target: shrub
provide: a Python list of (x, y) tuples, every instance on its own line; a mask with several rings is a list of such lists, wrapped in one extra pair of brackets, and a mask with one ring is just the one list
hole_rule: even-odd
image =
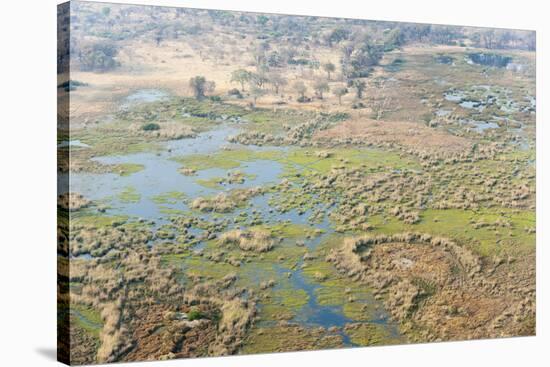
[(84, 82), (82, 82), (75, 80), (68, 80), (70, 81), (66, 81), (58, 85), (58, 88), (62, 88), (66, 91), (73, 91), (77, 89), (77, 87), (86, 86), (88, 86), (88, 84)]
[(234, 89), (231, 89), (226, 93), (230, 96), (234, 96), (240, 99), (244, 98), (243, 97), (241, 93), (237, 88), (232, 88)]
[(202, 319), (206, 318), (205, 317), (205, 316), (200, 310), (196, 309), (192, 309), (188, 314), (188, 320), (191, 321)]
[(142, 126), (142, 130), (147, 131), (155, 131), (160, 129), (160, 125), (156, 123), (148, 123)]
[(205, 77), (201, 76), (197, 76), (189, 79), (189, 87), (191, 88), (196, 99), (201, 99), (205, 97), (205, 92), (213, 92), (216, 86), (214, 81), (208, 81)]

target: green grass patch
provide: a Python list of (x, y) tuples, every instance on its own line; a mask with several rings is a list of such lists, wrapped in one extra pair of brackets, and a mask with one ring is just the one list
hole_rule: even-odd
[[(430, 209), (421, 212), (421, 221), (413, 225), (408, 225), (392, 217), (387, 218), (377, 215), (370, 217), (369, 222), (375, 226), (374, 232), (389, 234), (407, 231), (418, 231), (451, 238), (469, 246), (473, 250), (482, 256), (509, 254), (518, 254), (527, 253), (534, 250), (536, 242), (534, 233), (528, 233), (527, 229), (535, 227), (535, 212), (528, 210), (518, 210), (494, 207), (496, 208), (481, 209), (476, 211), (469, 210), (453, 209), (440, 210)], [(499, 220), (505, 220), (510, 223), (510, 227), (496, 227), (490, 226), (475, 228), (474, 224), (481, 222), (493, 224)]]
[(92, 226), (97, 228), (118, 226), (124, 224), (128, 220), (128, 216), (121, 216), (123, 215), (115, 216), (99, 215), (87, 214), (82, 215), (71, 215), (71, 223), (86, 226)]
[(319, 157), (314, 149), (296, 149), (289, 152), (284, 161), (290, 164), (286, 171), (292, 175), (297, 171), (292, 170), (292, 166), (298, 166), (300, 171), (307, 174), (308, 171), (323, 173), (327, 173), (335, 166), (343, 166), (347, 168), (362, 168), (367, 172), (375, 172), (390, 169), (420, 169), (420, 164), (411, 158), (403, 157), (396, 153), (373, 149), (351, 149), (344, 148), (340, 149), (318, 149), (329, 153), (329, 157), (323, 158)]
[(151, 197), (151, 200), (157, 204), (176, 204), (179, 202), (181, 202), (186, 199), (186, 197), (185, 193), (176, 191), (170, 191)]
[(197, 179), (196, 182), (200, 185), (207, 188), (214, 189), (222, 189), (223, 187), (222, 185), (224, 178), (220, 177), (213, 177), (209, 179)]
[(118, 198), (121, 202), (126, 203), (136, 203), (140, 201), (141, 199), (141, 194), (134, 188), (130, 186), (129, 186), (125, 188), (118, 194)]
[(101, 318), (100, 312), (92, 308), (80, 305), (71, 305), (70, 310), (72, 316), (75, 316), (71, 319), (74, 320), (79, 327), (83, 329), (87, 332), (96, 337), (98, 337), (103, 327), (103, 322)]
[(236, 150), (221, 151), (213, 154), (205, 154), (189, 155), (181, 157), (175, 157), (174, 160), (181, 164), (186, 168), (190, 168), (197, 171), (212, 168), (231, 169), (239, 167), (242, 162), (248, 162), (258, 160), (276, 160), (281, 158), (283, 153), (277, 150), (269, 151), (255, 151), (247, 149), (238, 149)]
[(119, 175), (124, 177), (141, 171), (146, 168), (145, 167), (144, 165), (138, 164), (129, 163), (126, 163), (122, 164), (118, 164), (113, 170), (119, 173)]
[(348, 336), (349, 336), (352, 343), (362, 346), (383, 345), (395, 344), (400, 341), (396, 338), (392, 338), (387, 329), (382, 325), (375, 324), (369, 323), (364, 323), (352, 328), (346, 328), (345, 331)]

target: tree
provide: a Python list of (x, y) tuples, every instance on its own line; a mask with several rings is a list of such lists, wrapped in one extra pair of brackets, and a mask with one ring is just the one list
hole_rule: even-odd
[(283, 66), (283, 59), (280, 54), (280, 53), (276, 51), (273, 51), (268, 54), (266, 62), (268, 67), (273, 67), (277, 68)]
[(308, 62), (308, 67), (313, 70), (318, 70), (320, 67), (321, 66), (319, 61), (316, 60), (312, 60)]
[(102, 10), (102, 14), (106, 17), (108, 17), (109, 16), (111, 11), (110, 7), (103, 7)]
[(367, 86), (365, 81), (358, 79), (354, 79), (351, 84), (355, 88), (356, 92), (356, 96), (358, 99), (362, 99), (364, 90), (366, 89), (366, 85)]
[(263, 42), (258, 45), (257, 46), (253, 53), (254, 62), (257, 67), (261, 67), (261, 66), (266, 64), (267, 58), (266, 54), (271, 48), (270, 44), (266, 42)]
[(329, 87), (328, 83), (324, 80), (321, 79), (316, 81), (315, 82), (313, 86), (317, 96), (319, 99), (323, 99), (323, 92), (327, 92), (329, 91)]
[(351, 34), (351, 31), (345, 28), (341, 27), (334, 29), (328, 33), (325, 37), (325, 42), (332, 48), (333, 44), (338, 43), (344, 40), (348, 39)]
[(249, 83), (253, 86), (255, 86), (259, 88), (263, 88), (268, 81), (268, 78), (264, 71), (261, 71), (257, 73), (250, 73)]
[(307, 88), (305, 84), (301, 81), (297, 81), (293, 84), (293, 88), (295, 92), (299, 94), (302, 100), (305, 99), (305, 93), (307, 92)]
[(281, 74), (274, 72), (273, 72), (268, 75), (268, 80), (269, 82), (273, 87), (275, 91), (275, 94), (279, 94), (279, 89), (287, 85), (287, 79), (282, 76)]
[(342, 104), (342, 100), (341, 100), (344, 95), (348, 94), (349, 90), (345, 87), (338, 87), (334, 89), (333, 90), (333, 94), (338, 97), (339, 103), (340, 106)]
[(250, 90), (250, 93), (253, 98), (253, 106), (255, 109), (256, 105), (257, 99), (266, 94), (266, 91), (263, 89), (256, 86), (252, 86)]
[(349, 79), (352, 78), (360, 78), (369, 76), (371, 68), (378, 64), (383, 55), (383, 50), (381, 46), (373, 44), (369, 40), (362, 43), (352, 44), (347, 44), (342, 48), (343, 54), (341, 61), (342, 65), (342, 71), (345, 77)]
[(159, 47), (163, 39), (163, 32), (164, 31), (160, 30), (156, 33), (155, 38), (156, 46)]
[(395, 28), (385, 34), (384, 45), (384, 50), (386, 51), (390, 51), (401, 46), (404, 42), (404, 37), (401, 32), (399, 28)]
[(216, 87), (216, 83), (213, 81), (207, 81), (206, 84), (206, 91), (209, 93), (213, 93)]
[(240, 84), (241, 86), (241, 91), (245, 92), (245, 88), (244, 85), (250, 81), (251, 77), (251, 73), (248, 71), (244, 69), (240, 69), (233, 71), (231, 74), (231, 82), (235, 82)]
[(335, 66), (333, 63), (329, 62), (323, 64), (323, 68), (327, 74), (327, 78), (330, 82), (331, 77), (331, 73), (335, 71)]
[(261, 26), (265, 26), (269, 20), (269, 18), (267, 16), (263, 15), (258, 15), (256, 20)]
[(494, 48), (495, 38), (495, 31), (491, 29), (486, 31), (481, 34), (482, 47), (489, 49), (490, 49)]
[(189, 85), (192, 90), (194, 95), (196, 99), (201, 99), (205, 97), (205, 92), (213, 92), (215, 88), (215, 81), (207, 81), (205, 77), (201, 76), (197, 76), (189, 79)]

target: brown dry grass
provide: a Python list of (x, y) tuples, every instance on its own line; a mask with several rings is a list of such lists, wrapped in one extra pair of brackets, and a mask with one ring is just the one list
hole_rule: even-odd
[(234, 230), (224, 233), (220, 238), (220, 244), (236, 244), (241, 250), (246, 251), (265, 252), (271, 250), (273, 247), (275, 242), (270, 232), (265, 230), (257, 229), (252, 229), (248, 231)]
[(394, 144), (409, 149), (420, 150), (426, 153), (453, 153), (457, 154), (466, 153), (472, 148), (472, 142), (467, 139), (455, 136), (436, 129), (430, 128), (422, 124), (418, 123), (403, 121), (378, 121), (365, 118), (355, 118), (344, 122), (330, 129), (318, 132), (313, 138), (317, 140), (350, 139), (358, 139), (362, 140), (366, 143), (371, 143), (376, 145), (385, 144)]
[(535, 313), (533, 277), (524, 282), (534, 270), (533, 262), (527, 265), (527, 261), (521, 265), (521, 275), (513, 273), (514, 265), (501, 260), (481, 259), (462, 246), (449, 240), (424, 234), (403, 233), (390, 236), (366, 236), (345, 239), (340, 250), (333, 250), (327, 258), (341, 271), (352, 277), (360, 279), (374, 287), (378, 297), (385, 295), (385, 304), (392, 317), (401, 323), (402, 330), (413, 341), (457, 340), (518, 335), (531, 335), (534, 331), (532, 323)]

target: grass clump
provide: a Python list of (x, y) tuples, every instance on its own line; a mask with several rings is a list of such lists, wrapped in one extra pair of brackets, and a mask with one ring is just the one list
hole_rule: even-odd
[(282, 153), (278, 151), (254, 151), (246, 149), (236, 149), (223, 151), (213, 154), (202, 154), (190, 155), (182, 157), (177, 157), (173, 159), (181, 164), (186, 168), (195, 171), (203, 170), (212, 168), (231, 169), (239, 167), (242, 162), (249, 162), (257, 160), (275, 160), (281, 158)]
[(247, 231), (238, 230), (234, 230), (224, 233), (220, 238), (220, 244), (225, 245), (229, 244), (238, 246), (242, 251), (267, 252), (273, 248), (275, 241), (270, 231), (259, 229), (252, 229)]

